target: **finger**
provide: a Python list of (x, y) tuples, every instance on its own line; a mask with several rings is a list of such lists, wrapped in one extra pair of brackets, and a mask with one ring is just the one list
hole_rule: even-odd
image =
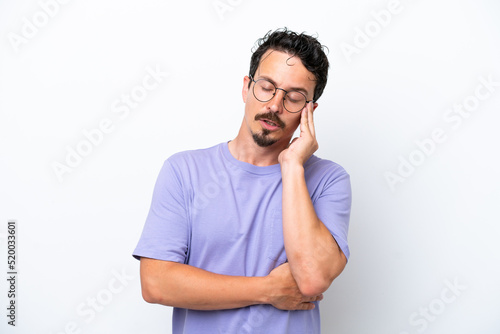
[(323, 298), (323, 294), (318, 295), (313, 297), (306, 297), (308, 298), (304, 300), (304, 302), (308, 302), (321, 301)]
[(314, 304), (310, 302), (305, 302), (307, 303), (302, 303), (300, 304), (298, 309), (303, 310), (311, 310), (315, 308), (315, 304)]
[(315, 136), (315, 131), (313, 115), (313, 102), (311, 101), (307, 106), (308, 110), (307, 114), (308, 118), (308, 123), (310, 132), (312, 136)]
[(301, 119), (300, 126), (301, 134), (304, 133), (311, 134), (308, 123), (308, 108), (307, 106), (302, 110), (301, 115)]

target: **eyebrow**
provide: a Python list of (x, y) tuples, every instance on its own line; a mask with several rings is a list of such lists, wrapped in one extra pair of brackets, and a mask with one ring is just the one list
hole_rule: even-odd
[[(286, 90), (287, 92), (290, 91), (298, 91), (303, 92), (306, 97), (306, 99), (309, 93), (305, 88), (299, 87), (291, 87), (290, 89)], [(278, 86), (274, 80), (269, 77), (265, 75), (259, 75), (259, 79), (265, 79), (269, 81), (275, 85), (277, 88)]]

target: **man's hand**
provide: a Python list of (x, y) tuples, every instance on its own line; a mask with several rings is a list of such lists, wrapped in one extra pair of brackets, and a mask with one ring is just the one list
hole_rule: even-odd
[(306, 297), (301, 294), (296, 282), (291, 273), (289, 263), (284, 263), (271, 271), (271, 272), (267, 277), (271, 280), (273, 287), (269, 303), (275, 307), (282, 310), (311, 310), (316, 306), (311, 302), (322, 300), (323, 296), (322, 294), (312, 297)]
[(300, 164), (301, 167), (307, 159), (317, 150), (319, 146), (315, 136), (315, 131), (313, 117), (314, 104), (310, 101), (301, 112), (300, 132), (300, 136), (293, 139), (287, 149), (283, 150), (278, 157), (278, 160), (281, 165), (288, 162), (294, 162)]

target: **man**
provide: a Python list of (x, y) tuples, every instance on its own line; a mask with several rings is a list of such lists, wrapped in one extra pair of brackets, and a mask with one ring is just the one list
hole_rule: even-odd
[[(173, 333), (320, 333), (318, 303), (334, 279), (342, 272), (349, 256), (347, 234), (351, 200), (349, 175), (339, 165), (312, 155), (318, 148), (313, 119), (313, 112), (326, 84), (329, 63), (320, 43), (314, 37), (285, 30), (271, 32), (258, 41), (258, 47), (252, 56), (249, 76), (244, 76), (242, 94), (246, 109), (238, 135), (231, 141), (206, 149), (178, 153), (166, 160), (156, 182), (151, 208), (134, 256), (140, 260), (142, 294), (147, 302), (173, 306)], [(300, 137), (290, 140), (299, 125)]]

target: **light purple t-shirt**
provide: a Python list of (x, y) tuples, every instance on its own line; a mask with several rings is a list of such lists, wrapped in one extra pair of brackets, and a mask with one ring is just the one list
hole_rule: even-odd
[[(159, 174), (155, 187), (151, 207), (140, 240), (133, 254), (136, 258), (145, 257), (182, 263), (220, 274), (242, 276), (266, 276), (274, 268), (287, 260), (284, 247), (282, 224), (282, 187), (280, 164), (261, 167), (237, 160), (231, 155), (226, 142), (210, 148), (177, 153), (166, 160)], [(174, 308), (173, 317), (173, 334), (221, 333), (234, 334), (244, 333), (289, 334), (320, 333), (319, 304), (315, 309), (306, 311), (285, 311), (277, 309), (270, 305), (257, 305), (236, 309), (213, 311), (202, 311)], [(330, 231), (347, 258), (349, 254), (347, 238), (351, 201), (351, 192), (349, 176), (343, 168), (336, 163), (313, 156), (304, 165), (306, 182), (317, 216)]]

